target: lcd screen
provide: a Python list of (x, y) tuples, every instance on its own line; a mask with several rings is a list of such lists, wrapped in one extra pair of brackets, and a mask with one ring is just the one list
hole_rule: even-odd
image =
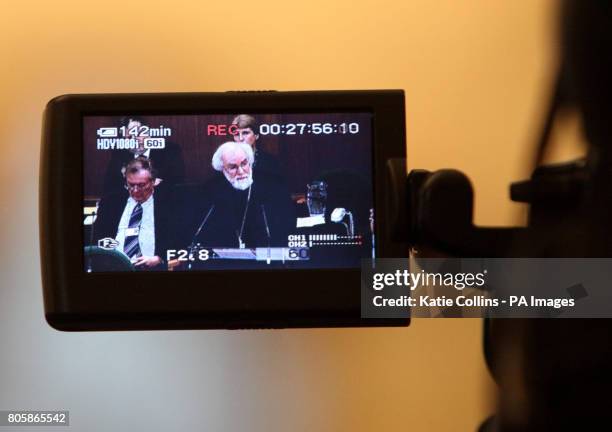
[(360, 268), (361, 259), (375, 256), (372, 156), (372, 114), (367, 112), (335, 113), (234, 113), (195, 115), (159, 115), (83, 116), (84, 170), (83, 223), (84, 271), (89, 272), (243, 270)]

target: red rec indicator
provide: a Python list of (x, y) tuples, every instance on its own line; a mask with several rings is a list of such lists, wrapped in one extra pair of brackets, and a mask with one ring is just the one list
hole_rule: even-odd
[(207, 136), (224, 136), (231, 135), (233, 136), (237, 134), (238, 126), (234, 124), (230, 125), (222, 124), (209, 124), (207, 127)]

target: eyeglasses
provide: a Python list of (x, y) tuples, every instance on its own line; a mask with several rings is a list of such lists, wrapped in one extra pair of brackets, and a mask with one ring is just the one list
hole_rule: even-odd
[(229, 164), (225, 165), (225, 168), (229, 173), (234, 174), (238, 172), (240, 168), (241, 169), (245, 172), (250, 165), (248, 159), (244, 159), (240, 164)]
[(125, 189), (129, 191), (142, 190), (150, 186), (151, 184), (151, 182), (145, 182), (147, 183), (129, 184), (124, 185)]

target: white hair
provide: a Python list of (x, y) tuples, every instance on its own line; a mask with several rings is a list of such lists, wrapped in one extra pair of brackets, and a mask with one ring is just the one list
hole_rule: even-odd
[(212, 164), (213, 168), (217, 171), (223, 171), (223, 163), (222, 156), (225, 150), (231, 149), (238, 149), (242, 150), (245, 154), (250, 165), (253, 165), (254, 159), (254, 154), (253, 150), (249, 144), (230, 141), (224, 143), (219, 146), (215, 152), (212, 157)]

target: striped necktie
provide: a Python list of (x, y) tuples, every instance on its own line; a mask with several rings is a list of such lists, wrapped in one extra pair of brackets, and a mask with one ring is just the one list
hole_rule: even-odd
[[(133, 235), (125, 236), (124, 247), (124, 251), (127, 256), (131, 259), (135, 257), (139, 257), (142, 255), (140, 247), (138, 238), (138, 234)], [(130, 217), (128, 229), (136, 229), (138, 233), (140, 226), (142, 219), (142, 215), (143, 211), (140, 202), (134, 208)]]

